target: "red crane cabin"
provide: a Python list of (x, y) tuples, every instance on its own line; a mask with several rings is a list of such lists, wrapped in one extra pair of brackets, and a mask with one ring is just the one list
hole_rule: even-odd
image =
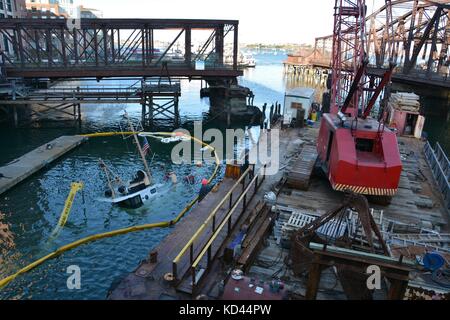
[(348, 189), (361, 194), (392, 197), (397, 191), (402, 167), (397, 141), (396, 134), (383, 126), (377, 121), (371, 118), (362, 119), (348, 118), (343, 121), (338, 115), (328, 113), (323, 115), (320, 128), (317, 148), (322, 167), (328, 177), (333, 189), (343, 191)]

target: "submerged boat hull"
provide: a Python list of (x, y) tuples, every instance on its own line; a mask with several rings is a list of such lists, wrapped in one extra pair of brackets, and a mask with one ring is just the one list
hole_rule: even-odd
[(114, 198), (103, 198), (98, 200), (112, 203), (124, 208), (128, 208), (135, 209), (140, 207), (158, 195), (158, 190), (161, 186), (160, 184), (156, 185), (149, 186), (141, 190), (118, 197)]

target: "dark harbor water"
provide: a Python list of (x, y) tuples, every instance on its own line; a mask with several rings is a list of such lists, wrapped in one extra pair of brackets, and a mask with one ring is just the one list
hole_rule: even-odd
[[(155, 155), (150, 164), (155, 180), (165, 184), (163, 192), (150, 204), (136, 210), (125, 210), (97, 200), (103, 193), (105, 182), (103, 175), (98, 167), (98, 159), (101, 158), (123, 176), (130, 178), (142, 165), (132, 143), (118, 136), (105, 138), (94, 138), (77, 149), (0, 197), (0, 221), (9, 225), (14, 237), (14, 248), (0, 248), (0, 279), (8, 276), (24, 266), (63, 245), (89, 235), (140, 224), (169, 220), (187, 205), (199, 190), (199, 182), (193, 186), (182, 183), (181, 178), (189, 174), (196, 176), (198, 181), (212, 173), (215, 165), (209, 164), (199, 167), (192, 165), (172, 165), (170, 159), (170, 146), (150, 139), (151, 148)], [(98, 241), (79, 247), (43, 264), (30, 272), (17, 278), (0, 291), (0, 299), (104, 299), (112, 283), (135, 268), (139, 261), (146, 258), (150, 250), (158, 244), (172, 229), (166, 228), (132, 233)], [(82, 105), (83, 122), (81, 128), (65, 127), (32, 129), (28, 128), (15, 129), (0, 127), (0, 166), (29, 151), (61, 135), (117, 130), (125, 108), (132, 117), (140, 117), (140, 105)], [(245, 70), (245, 74), (240, 80), (240, 84), (249, 87), (255, 94), (255, 105), (271, 104), (276, 102), (283, 103), (285, 89), (296, 86), (316, 87), (319, 103), (323, 89), (310, 81), (289, 79), (283, 76), (282, 62), (284, 55), (256, 54), (257, 68)], [(184, 127), (191, 128), (193, 120), (205, 120), (205, 127), (221, 127), (223, 124), (208, 120), (208, 100), (199, 98), (200, 81), (183, 81), (180, 110)], [(82, 193), (77, 194), (68, 222), (56, 240), (49, 242), (50, 234), (57, 223), (72, 181), (83, 181), (85, 185)], [(428, 120), (426, 127), (432, 140), (439, 140), (450, 150), (450, 134), (448, 123), (438, 117)], [(77, 264), (81, 269), (81, 290), (69, 290), (66, 285), (67, 278), (66, 267)], [(167, 171), (175, 171), (180, 182), (174, 186), (163, 180)], [(256, 136), (259, 128), (253, 129)]]

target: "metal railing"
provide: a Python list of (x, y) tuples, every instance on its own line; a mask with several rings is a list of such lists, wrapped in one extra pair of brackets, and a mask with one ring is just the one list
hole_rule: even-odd
[(174, 81), (171, 85), (163, 83), (160, 85), (153, 83), (146, 83), (144, 87), (140, 85), (103, 85), (66, 86), (62, 87), (62, 86), (44, 89), (35, 89), (27, 88), (27, 90), (16, 91), (20, 98), (33, 100), (34, 98), (47, 100), (52, 99), (79, 99), (81, 100), (90, 98), (95, 99), (107, 98), (119, 100), (120, 99), (140, 101), (142, 92), (147, 93), (151, 92), (155, 94), (164, 93), (175, 93), (181, 91), (180, 83), (178, 81)]
[[(237, 200), (231, 208), (229, 208), (223, 219), (201, 251), (190, 266), (191, 276), (192, 294), (195, 295), (196, 288), (202, 278), (207, 272), (212, 260), (218, 253), (220, 249), (218, 249), (214, 256), (212, 254), (212, 246), (220, 234), (224, 229), (226, 225), (228, 226), (227, 231), (227, 235), (230, 235), (240, 217), (244, 213), (247, 208), (248, 203), (258, 190), (265, 178), (266, 164), (260, 171), (260, 172), (255, 175), (242, 192)], [(197, 279), (197, 269), (204, 258), (206, 254), (206, 267)], [(242, 202), (242, 210), (237, 211), (238, 207)], [(233, 224), (232, 219), (233, 215), (237, 215)], [(250, 199), (246, 198), (253, 189), (253, 193), (250, 195)]]
[(250, 166), (241, 176), (232, 187), (225, 196), (213, 210), (203, 223), (197, 230), (173, 261), (173, 268), (172, 272), (174, 279), (178, 279), (178, 265), (182, 259), (186, 254), (189, 250), (190, 264), (194, 263), (194, 247), (195, 243), (203, 233), (207, 232), (208, 228), (206, 227), (211, 223), (212, 232), (216, 231), (216, 216), (218, 212), (228, 200), (230, 209), (234, 205), (233, 200), (233, 192), (241, 183), (243, 190), (245, 185), (245, 179), (251, 171)]
[(424, 147), (424, 151), (427, 162), (430, 167), (435, 181), (438, 186), (439, 190), (442, 194), (446, 207), (447, 211), (450, 212), (450, 162), (447, 156), (438, 142), (436, 144), (434, 150), (428, 141), (427, 141)]
[[(233, 228), (230, 217), (230, 213), (232, 214), (240, 203), (244, 202), (244, 209), (247, 205), (247, 194), (251, 186), (256, 180), (255, 189), (255, 193), (264, 179), (265, 170), (266, 166), (264, 166), (264, 173), (258, 185), (259, 175), (254, 176), (250, 182), (246, 184), (247, 177), (254, 173), (254, 167), (252, 166), (246, 170), (231, 188), (215, 208), (213, 209), (209, 215), (180, 252), (175, 258), (172, 263), (172, 273), (175, 279), (180, 281), (195, 262), (199, 255), (195, 255), (195, 247), (200, 237), (210, 230), (212, 233), (209, 239), (215, 238), (215, 234), (221, 231), (226, 222), (228, 222), (228, 232), (230, 233)], [(182, 274), (179, 274), (179, 266), (182, 260), (189, 252), (189, 258), (188, 269), (182, 271)], [(221, 221), (217, 221), (217, 215), (219, 210), (228, 207), (227, 212)], [(242, 189), (237, 200), (233, 202), (233, 192), (241, 185)], [(204, 255), (203, 250), (208, 251), (208, 261), (211, 261), (211, 249), (205, 246), (200, 253), (200, 255)]]

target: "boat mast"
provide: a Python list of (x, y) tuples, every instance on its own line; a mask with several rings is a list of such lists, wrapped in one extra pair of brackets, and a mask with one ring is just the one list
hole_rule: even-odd
[(120, 183), (121, 185), (125, 185), (124, 184), (121, 178), (109, 169), (109, 168), (101, 158), (99, 158), (99, 165), (100, 167), (104, 172), (107, 179), (108, 185), (112, 193), (112, 196), (110, 196), (114, 199), (116, 195), (113, 186), (113, 181), (111, 177), (111, 175), (114, 179), (114, 183)]
[(149, 167), (144, 154), (141, 147), (138, 137), (136, 134), (134, 127), (128, 116), (128, 115), (125, 111), (125, 116), (127, 120), (132, 133), (139, 152), (141, 156), (149, 180), (150, 184), (152, 180), (152, 175), (151, 175)]
[(116, 198), (115, 197), (115, 192), (113, 186), (112, 188), (112, 183), (110, 178), (108, 169), (106, 165), (102, 159), (99, 159), (100, 168), (103, 170), (106, 176), (109, 188), (110, 188), (112, 195), (112, 199)]

